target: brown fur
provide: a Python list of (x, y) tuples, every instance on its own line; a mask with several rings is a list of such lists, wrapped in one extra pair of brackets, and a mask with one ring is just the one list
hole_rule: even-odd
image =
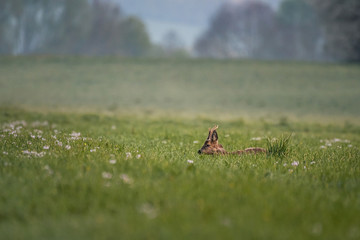
[(251, 153), (253, 154), (260, 153), (266, 153), (266, 149), (258, 147), (253, 147), (247, 148), (244, 150), (238, 150), (234, 152), (228, 152), (224, 149), (222, 145), (218, 143), (218, 135), (216, 131), (217, 127), (219, 126), (213, 126), (215, 127), (209, 129), (209, 134), (204, 144), (200, 150), (197, 152), (200, 154), (211, 154), (209, 155), (216, 154), (223, 154), (221, 155), (228, 154), (235, 154), (239, 155)]

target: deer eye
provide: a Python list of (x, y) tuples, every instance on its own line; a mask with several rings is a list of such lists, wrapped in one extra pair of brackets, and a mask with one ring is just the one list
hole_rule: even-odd
[(205, 145), (208, 147), (211, 145), (209, 144)]

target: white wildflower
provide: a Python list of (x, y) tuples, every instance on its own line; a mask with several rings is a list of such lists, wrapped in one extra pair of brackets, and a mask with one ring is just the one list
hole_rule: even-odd
[(259, 141), (263, 139), (260, 137), (254, 137), (249, 140), (255, 141)]
[(141, 158), (141, 156), (142, 155), (138, 154), (136, 156), (137, 159)]
[(91, 149), (90, 152), (96, 152), (96, 147), (95, 149)]
[(42, 157), (47, 153), (43, 152), (39, 152), (41, 153), (34, 152), (33, 154), (37, 157)]
[(132, 184), (133, 180), (126, 174), (121, 174), (120, 177), (123, 182), (127, 184)]
[(319, 147), (322, 149), (325, 149), (327, 147), (323, 145)]
[(116, 126), (114, 125), (112, 125), (111, 128), (112, 130), (116, 130)]
[(102, 177), (105, 179), (111, 179), (112, 178), (112, 174), (108, 172), (102, 172)]
[(51, 147), (49, 146), (47, 146), (47, 145), (43, 147), (43, 149), (47, 150)]
[(194, 143), (195, 144), (199, 143), (200, 142), (196, 140), (192, 142)]
[(70, 145), (66, 145), (65, 147), (68, 151), (69, 149), (70, 151), (71, 147)]
[(126, 152), (126, 159), (128, 159), (132, 157), (131, 153), (130, 152)]
[(294, 166), (298, 166), (299, 164), (299, 162), (298, 161), (294, 161), (294, 163), (293, 161), (291, 165)]
[(80, 137), (81, 133), (79, 131), (78, 133), (74, 131), (70, 134), (71, 138), (69, 139), (73, 140), (77, 140), (81, 138)]
[(57, 140), (56, 141), (55, 143), (59, 146), (61, 146), (59, 147), (63, 146), (63, 143)]
[(32, 127), (47, 126), (49, 125), (48, 121), (40, 122), (41, 121), (36, 121), (31, 124), (32, 126)]
[(27, 126), (27, 124), (25, 120), (17, 120), (19, 121), (15, 121), (11, 123), (7, 124), (4, 125), (6, 126), (10, 126), (14, 128), (14, 127), (18, 125)]
[(162, 143), (165, 144), (168, 142), (165, 140), (163, 140)]
[(41, 157), (42, 157), (46, 154), (45, 152), (41, 152), (39, 153), (35, 151), (24, 150), (23, 152), (22, 150), (23, 154), (26, 154), (30, 156)]
[(314, 162), (316, 161), (314, 161), (310, 162), (311, 165), (316, 163)]
[(109, 162), (111, 164), (116, 164), (116, 160), (114, 159), (110, 159)]
[(350, 140), (346, 139), (345, 139), (333, 138), (335, 139), (327, 140), (329, 139), (321, 140), (319, 141), (321, 142), (325, 142), (326, 147), (327, 146), (331, 146), (333, 142), (334, 143), (350, 143)]
[(7, 154), (9, 153), (4, 151), (3, 154), (5, 155), (9, 155)]
[(347, 146), (350, 148), (353, 146), (350, 144)]
[(287, 166), (287, 163), (284, 163), (283, 165), (284, 167)]
[(8, 134), (10, 135), (14, 135), (12, 136), (17, 137), (17, 132), (15, 131), (13, 131)]
[(187, 160), (187, 163), (192, 164), (195, 162), (192, 160)]
[(223, 137), (227, 138), (230, 137), (230, 136), (231, 135), (227, 134)]
[(26, 150), (22, 151), (24, 154), (30, 154), (30, 151)]
[(52, 175), (53, 174), (53, 170), (47, 165), (45, 165), (43, 169), (46, 170), (49, 175)]
[(158, 213), (157, 209), (152, 206), (151, 204), (147, 203), (143, 204), (139, 207), (139, 212), (145, 214), (149, 219), (153, 219), (157, 217)]
[(43, 134), (43, 131), (38, 129), (34, 129), (34, 132), (38, 134), (39, 135)]

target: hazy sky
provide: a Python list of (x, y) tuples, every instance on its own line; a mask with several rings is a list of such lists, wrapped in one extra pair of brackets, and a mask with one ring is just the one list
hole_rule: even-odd
[[(211, 17), (216, 11), (220, 5), (226, 2), (241, 2), (246, 0), (112, 0), (115, 2), (119, 3), (126, 14), (139, 16), (145, 23), (149, 34), (153, 42), (157, 43), (161, 42), (165, 33), (171, 30), (175, 30), (184, 42), (187, 48), (191, 47), (198, 36), (207, 28), (208, 22)], [(282, 0), (261, 0), (268, 3), (275, 7)]]

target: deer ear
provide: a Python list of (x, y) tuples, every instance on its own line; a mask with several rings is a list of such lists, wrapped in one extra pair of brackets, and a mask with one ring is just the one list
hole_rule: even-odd
[(216, 131), (217, 130), (214, 130), (211, 137), (211, 141), (213, 142), (218, 141), (218, 135)]
[(209, 129), (209, 133), (207, 139), (208, 140), (210, 140), (211, 136), (212, 133), (210, 127)]

